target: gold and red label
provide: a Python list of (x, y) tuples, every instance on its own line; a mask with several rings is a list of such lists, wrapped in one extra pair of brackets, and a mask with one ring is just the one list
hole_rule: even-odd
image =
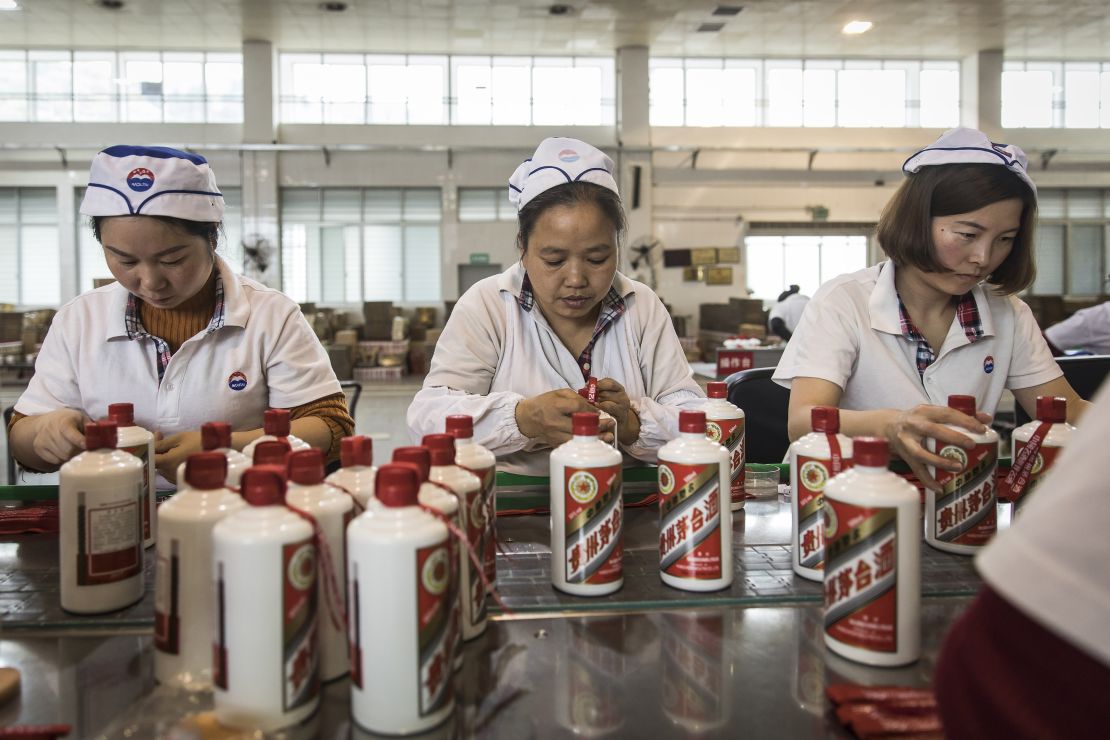
[(588, 468), (568, 467), (564, 468), (564, 525), (565, 529), (564, 570), (567, 582), (578, 584), (599, 584), (616, 582), (622, 578), (623, 541), (622, 536), (623, 513), (622, 490), (622, 466), (618, 465)]
[(160, 544), (160, 551), (163, 546), (169, 552), (161, 551), (157, 554), (155, 588), (155, 616), (154, 643), (156, 650), (176, 656), (180, 651), (180, 607), (179, 600), (181, 596), (179, 583), (180, 567), (178, 552), (180, 542), (176, 539), (170, 539), (167, 546)]
[(997, 524), (996, 501), (997, 443), (982, 443), (970, 450), (954, 445), (942, 446), (937, 454), (957, 461), (964, 467), (958, 474), (937, 468), (934, 476), (942, 488), (942, 492), (935, 494), (934, 529), (936, 538), (943, 542), (974, 547), (985, 546), (995, 533)]
[[(481, 483), (480, 491), (483, 504), (483, 525), (477, 552), (482, 559), (484, 575), (490, 583), (494, 583), (496, 579), (496, 504), (495, 491), (496, 469), (494, 465), (483, 468), (463, 468), (477, 477)], [(483, 610), (485, 607), (485, 596), (483, 592)]]
[(717, 463), (695, 464), (691, 465), (661, 460), (658, 469), (658, 478), (660, 498), (660, 566), (662, 571), (677, 578), (700, 580), (711, 580), (721, 578), (723, 573), (723, 557), (730, 557), (730, 553), (722, 553), (721, 481), (720, 467)]
[[(825, 527), (823, 510), (824, 498), (823, 490), (828, 481), (836, 474), (832, 469), (832, 460), (825, 458), (817, 458), (798, 454), (796, 462), (796, 469), (791, 473), (797, 477), (798, 539), (793, 545), (799, 554), (799, 562), (803, 567), (819, 570), (824, 569), (824, 535)], [(840, 458), (840, 472), (852, 466), (851, 459)]]
[[(486, 504), (482, 487), (458, 496), (460, 509), (465, 507), (466, 535), (470, 548), (482, 557), (484, 550), (487, 525)], [(469, 594), (469, 607), (467, 611), (472, 626), (480, 624), (487, 614), (487, 600), (478, 568), (468, 556), (465, 565), (468, 574)]]
[(453, 649), (450, 625), (451, 611), (449, 602), (451, 594), (451, 554), (446, 542), (416, 549), (416, 583), (418, 651), (418, 710), (421, 717), (427, 716), (445, 707), (453, 697), (452, 673)]
[(130, 498), (99, 503), (89, 503), (89, 498), (103, 498), (80, 490), (78, 496), (77, 566), (76, 573), (78, 585), (84, 586), (114, 583), (136, 576), (141, 573), (143, 544), (139, 492)]
[(317, 621), (317, 552), (311, 536), (297, 542), (284, 544), (282, 548), (282, 599), (283, 711), (290, 711), (312, 701), (319, 695)]
[(737, 419), (707, 419), (706, 426), (706, 435), (710, 440), (725, 446), (729, 453), (730, 461), (730, 499), (733, 504), (742, 503), (746, 498), (744, 473), (746, 458), (746, 445), (745, 418)]
[(897, 651), (899, 637), (897, 633), (897, 509), (893, 507), (871, 508), (825, 499), (823, 510), (826, 530), (824, 589), (824, 623), (826, 633), (841, 643), (862, 649), (892, 653)]

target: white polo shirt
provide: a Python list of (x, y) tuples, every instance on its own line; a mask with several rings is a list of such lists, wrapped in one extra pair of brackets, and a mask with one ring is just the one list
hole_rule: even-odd
[(129, 402), (134, 405), (136, 425), (168, 435), (197, 430), (208, 421), (226, 421), (236, 430), (260, 428), (266, 408), (290, 408), (342, 391), (323, 348), (294, 302), (280, 292), (232, 272), (223, 259), (217, 259), (224, 292), (224, 326), (187, 339), (171, 357), (159, 384), (155, 343), (151, 337), (129, 339), (124, 319), (129, 293), (118, 282), (83, 294), (63, 306), (56, 315), (37, 358), (35, 374), (14, 408), (24, 415), (37, 415), (64, 407), (81, 410), (94, 420), (105, 417), (110, 403)]
[(893, 262), (887, 261), (869, 268), (840, 276), (824, 284), (810, 301), (773, 375), (775, 381), (788, 388), (795, 377), (813, 377), (830, 381), (843, 389), (839, 407), (853, 410), (906, 409), (922, 403), (945, 406), (950, 394), (973, 395), (979, 409), (993, 415), (1003, 390), (1036, 386), (1062, 376), (1027, 305), (1013, 296), (999, 296), (988, 287), (976, 286), (972, 292), (982, 324), (983, 336), (972, 343), (955, 317), (935, 361), (919, 377), (916, 361), (917, 343), (902, 336)]
[[(474, 439), (497, 455), (499, 469), (520, 474), (547, 476), (549, 453), (520, 433), (514, 417), (517, 402), (560, 388), (578, 389), (585, 384), (576, 359), (549, 326), (537, 305), (526, 311), (518, 302), (525, 272), (519, 261), (502, 273), (477, 282), (458, 301), (436, 346), (429, 373), (408, 411), (407, 420), (414, 442), (425, 434), (442, 432), (446, 416), (466, 413), (474, 418)], [(637, 459), (654, 462), (657, 449), (677, 435), (679, 409), (698, 409), (705, 402), (663, 304), (653, 290), (617, 272), (612, 285), (625, 300), (626, 310), (598, 339), (592, 350), (590, 374), (598, 378), (611, 377), (623, 385), (641, 421), (641, 438), (624, 450)]]
[(1060, 349), (1084, 349), (1097, 354), (1110, 354), (1110, 302), (1103, 303), (1078, 311), (1069, 318), (1046, 329), (1045, 334), (1050, 341)]

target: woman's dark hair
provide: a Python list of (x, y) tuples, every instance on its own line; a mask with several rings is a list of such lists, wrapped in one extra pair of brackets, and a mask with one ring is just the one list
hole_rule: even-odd
[(791, 284), (787, 290), (782, 292), (778, 297), (776, 302), (782, 302), (787, 298), (792, 295), (800, 292), (800, 287), (795, 284)]
[(1014, 198), (1021, 199), (1023, 208), (1019, 228), (1009, 255), (987, 279), (1003, 294), (1017, 293), (1032, 284), (1035, 274), (1033, 247), (1037, 207), (1033, 191), (1020, 177), (1003, 166), (982, 163), (927, 166), (907, 178), (884, 209), (875, 233), (883, 250), (897, 266), (909, 265), (930, 273), (948, 272), (937, 260), (932, 232), (932, 219), (975, 211), (997, 202)]
[(612, 225), (617, 237), (617, 245), (621, 243), (627, 227), (626, 220), (619, 195), (609, 188), (589, 182), (577, 181), (554, 186), (533, 197), (518, 213), (518, 227), (517, 245), (522, 252), (526, 251), (529, 239), (540, 216), (550, 208), (558, 206), (571, 206), (583, 203), (590, 203), (596, 206)]
[[(145, 217), (157, 219), (175, 230), (186, 233), (192, 236), (202, 237), (215, 250), (218, 244), (220, 230), (222, 226), (221, 222), (202, 222), (167, 216), (154, 215)], [(90, 218), (94, 235), (98, 243), (102, 243), (101, 238), (101, 230), (104, 219), (114, 217), (110, 216), (95, 216)]]

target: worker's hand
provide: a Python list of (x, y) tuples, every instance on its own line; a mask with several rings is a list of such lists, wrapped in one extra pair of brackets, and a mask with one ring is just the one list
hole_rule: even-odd
[(974, 419), (950, 407), (922, 404), (910, 409), (896, 412), (886, 427), (886, 434), (891, 450), (905, 461), (923, 485), (939, 493), (943, 487), (928, 473), (927, 465), (955, 473), (963, 469), (961, 464), (955, 460), (932, 453), (927, 448), (925, 440), (930, 437), (936, 439), (940, 445), (955, 445), (969, 450), (975, 447), (975, 443), (970, 437), (946, 426), (950, 424), (957, 425), (977, 434), (987, 431), (991, 416), (979, 411)]
[[(597, 412), (598, 408), (591, 405), (575, 391), (568, 389), (560, 389), (518, 402), (515, 413), (518, 428), (523, 435), (539, 442), (555, 447), (569, 440), (572, 436), (572, 421), (571, 414), (578, 412)], [(611, 443), (613, 439), (612, 422), (603, 418), (600, 425), (601, 439)]]
[(34, 423), (34, 431), (32, 443), (33, 452), (44, 462), (56, 467), (66, 462), (85, 449), (84, 434), (84, 424), (92, 420), (78, 409), (62, 408), (28, 419)]
[(610, 378), (605, 378), (598, 381), (597, 386), (597, 397), (598, 407), (611, 415), (616, 420), (620, 444), (625, 445), (630, 445), (636, 442), (640, 435), (640, 421), (636, 411), (632, 408), (630, 400), (623, 386), (615, 380)]
[(196, 431), (175, 434), (165, 437), (156, 436), (155, 445), (155, 463), (157, 471), (168, 481), (176, 483), (177, 470), (180, 464), (186, 461), (190, 455), (203, 451), (201, 432)]

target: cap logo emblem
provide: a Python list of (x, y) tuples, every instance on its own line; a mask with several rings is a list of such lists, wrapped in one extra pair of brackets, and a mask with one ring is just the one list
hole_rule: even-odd
[(579, 154), (575, 151), (570, 149), (564, 149), (559, 152), (558, 157), (559, 160), (565, 163), (573, 163), (579, 160), (580, 158)]
[(132, 170), (127, 176), (127, 184), (130, 189), (137, 192), (144, 192), (148, 190), (153, 186), (155, 179), (154, 173), (148, 169), (140, 167)]

